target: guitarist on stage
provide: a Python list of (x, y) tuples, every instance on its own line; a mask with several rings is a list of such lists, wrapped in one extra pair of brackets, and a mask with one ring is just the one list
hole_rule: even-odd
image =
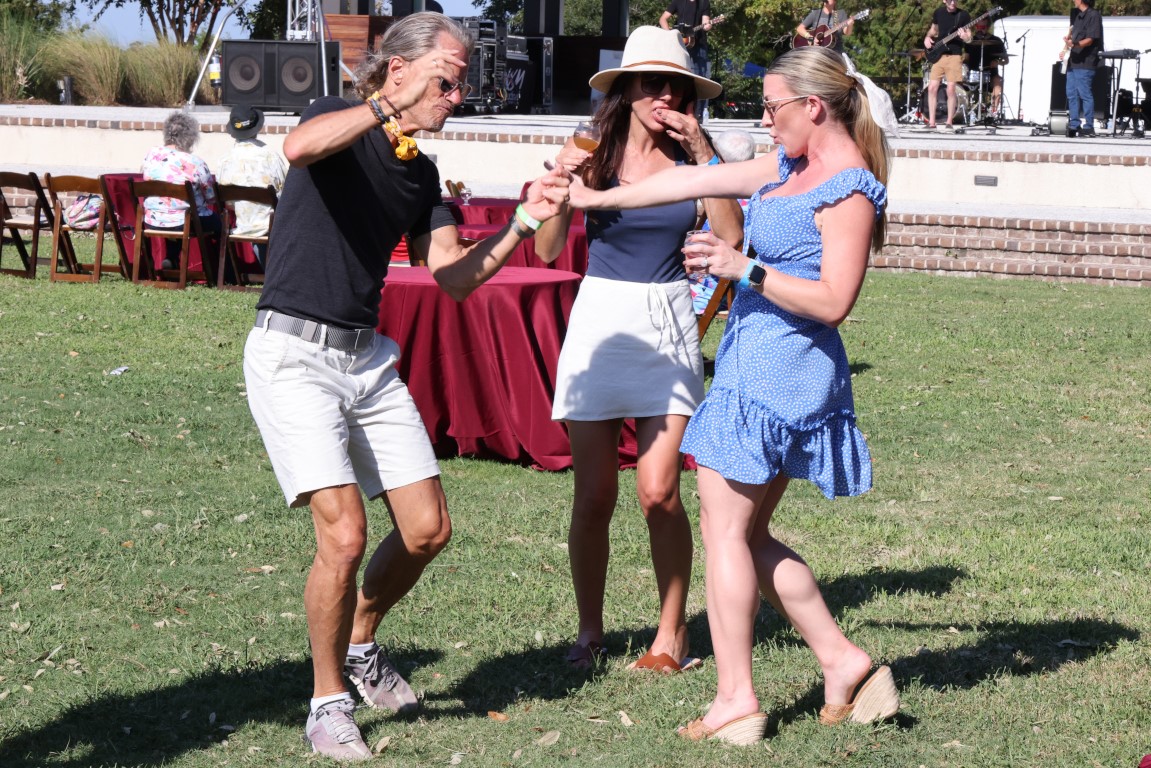
[(945, 130), (954, 130), (953, 121), (957, 103), (956, 90), (957, 84), (962, 81), (964, 44), (970, 42), (972, 35), (967, 26), (972, 21), (968, 12), (957, 7), (958, 0), (944, 0), (944, 4), (934, 12), (931, 25), (924, 40), (925, 48), (930, 51), (939, 39), (947, 37), (957, 32), (957, 37), (947, 42), (941, 56), (931, 66), (928, 89), (928, 128), (936, 128), (936, 111), (938, 90), (942, 79), (946, 78), (946, 94), (947, 110)]
[(1066, 93), (1069, 109), (1067, 136), (1095, 137), (1093, 83), (1103, 45), (1103, 27), (1101, 14), (1094, 9), (1095, 0), (1074, 0), (1074, 9), (1071, 13), (1071, 28), (1064, 40), (1070, 50), (1065, 54), (1069, 59), (1066, 75)]
[[(666, 30), (674, 29), (670, 24), (670, 18), (674, 15), (676, 19), (675, 29), (680, 30), (681, 36), (689, 52), (695, 74), (706, 79), (710, 74), (710, 64), (706, 33), (711, 27), (711, 15), (710, 0), (671, 0), (659, 20), (659, 26)], [(707, 99), (697, 98), (695, 104), (695, 115), (697, 120), (703, 121), (707, 103)]]
[[(843, 22), (848, 16), (845, 11), (837, 10), (837, 0), (825, 0), (822, 6), (811, 11), (802, 21), (796, 29), (796, 33), (807, 40), (812, 44), (819, 44), (816, 38), (816, 32), (821, 32)], [(843, 28), (835, 33), (830, 47), (841, 54), (843, 50), (843, 36), (852, 34), (854, 26), (854, 19), (850, 19)]]

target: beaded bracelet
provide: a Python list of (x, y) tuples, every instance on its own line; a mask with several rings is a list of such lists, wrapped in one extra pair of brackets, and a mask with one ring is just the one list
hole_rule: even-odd
[(515, 216), (522, 223), (533, 231), (533, 233), (539, 229), (542, 223), (527, 213), (522, 204), (519, 204), (515, 210)]
[(383, 111), (378, 102), (375, 98), (370, 98), (367, 103), (374, 116), (381, 125), (383, 125), (388, 122), (388, 118), (383, 113)]

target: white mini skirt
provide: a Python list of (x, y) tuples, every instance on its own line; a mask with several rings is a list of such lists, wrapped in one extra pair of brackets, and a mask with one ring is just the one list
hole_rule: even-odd
[(582, 280), (559, 358), (552, 414), (553, 420), (592, 421), (673, 414), (690, 416), (704, 397), (704, 377), (696, 317), (687, 280), (661, 284), (628, 282), (587, 276)]

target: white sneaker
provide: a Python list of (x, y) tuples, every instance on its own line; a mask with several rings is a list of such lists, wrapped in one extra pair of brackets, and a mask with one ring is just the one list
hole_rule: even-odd
[(352, 761), (363, 761), (372, 759), (372, 753), (365, 743), (353, 717), (355, 704), (349, 697), (330, 702), (321, 706), (309, 715), (306, 726), (306, 737), (311, 744), (314, 752), (339, 760)]
[(419, 703), (417, 696), (379, 645), (373, 645), (364, 658), (346, 657), (344, 672), (353, 683), (363, 698), (364, 702), (373, 707), (387, 709), (398, 714), (406, 715), (418, 709)]

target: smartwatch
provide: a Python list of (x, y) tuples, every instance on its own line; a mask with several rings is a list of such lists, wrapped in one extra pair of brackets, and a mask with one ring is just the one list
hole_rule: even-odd
[(748, 274), (747, 279), (748, 285), (757, 287), (762, 284), (766, 276), (766, 271), (764, 267), (757, 262), (754, 262)]

